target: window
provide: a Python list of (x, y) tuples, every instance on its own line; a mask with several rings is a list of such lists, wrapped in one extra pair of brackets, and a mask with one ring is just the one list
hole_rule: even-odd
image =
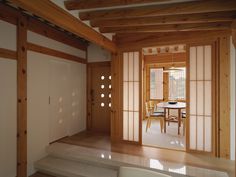
[(186, 96), (186, 68), (179, 68), (177, 69), (181, 69), (181, 70), (173, 72), (169, 72), (169, 100), (185, 100)]
[(150, 71), (150, 99), (164, 100), (163, 99), (163, 68), (151, 68)]

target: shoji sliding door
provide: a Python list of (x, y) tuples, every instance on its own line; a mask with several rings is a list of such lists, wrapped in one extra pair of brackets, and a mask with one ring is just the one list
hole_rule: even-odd
[(212, 55), (213, 47), (212, 45), (203, 45), (199, 46), (191, 46), (189, 50), (189, 73), (188, 77), (189, 87), (189, 120), (189, 150), (205, 152), (213, 152), (213, 110), (212, 112), (213, 104), (213, 90), (212, 73), (213, 59)]
[(139, 127), (140, 105), (140, 61), (139, 52), (125, 52), (127, 53), (123, 53), (123, 140), (130, 141), (139, 142)]

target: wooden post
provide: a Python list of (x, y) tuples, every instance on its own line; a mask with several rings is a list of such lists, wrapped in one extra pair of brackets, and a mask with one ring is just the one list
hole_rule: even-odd
[(19, 15), (19, 16), (17, 24), (17, 177), (27, 177), (27, 21), (25, 16)]
[(219, 78), (220, 84), (219, 96), (220, 100), (219, 102), (220, 116), (220, 157), (229, 159), (230, 157), (230, 128), (229, 130), (230, 124), (230, 70), (229, 72), (230, 66), (230, 36), (220, 37), (220, 56), (219, 60), (220, 74)]

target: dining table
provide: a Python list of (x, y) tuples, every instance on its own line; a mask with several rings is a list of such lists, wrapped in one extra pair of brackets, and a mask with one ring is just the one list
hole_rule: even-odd
[[(178, 123), (178, 135), (180, 135), (181, 120), (182, 116), (182, 110), (185, 109), (186, 109), (186, 103), (184, 102), (161, 102), (157, 104), (157, 107), (160, 108), (164, 109), (164, 133), (166, 133), (166, 122), (174, 122)], [(174, 110), (172, 109), (177, 110), (178, 110), (178, 114), (177, 116), (171, 115), (170, 114), (170, 110)]]

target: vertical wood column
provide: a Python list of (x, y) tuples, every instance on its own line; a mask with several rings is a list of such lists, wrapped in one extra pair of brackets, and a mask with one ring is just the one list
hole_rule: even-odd
[(17, 177), (27, 177), (27, 21), (25, 17), (20, 15), (18, 19), (17, 28), (17, 100), (17, 152)]
[(220, 43), (219, 47), (220, 52), (219, 63), (219, 72), (220, 70), (219, 79), (220, 88), (219, 91), (219, 111), (220, 111), (219, 115), (220, 121), (219, 119), (220, 137), (220, 157), (229, 159), (230, 157), (230, 38), (229, 36), (225, 36), (220, 38)]
[(117, 54), (112, 54), (111, 69), (111, 74), (112, 78), (111, 81), (112, 89), (111, 96), (112, 94), (111, 101), (111, 141), (114, 142), (118, 142), (120, 139), (120, 131), (122, 127), (120, 124), (120, 120), (119, 116), (120, 110), (120, 72), (120, 62), (119, 55)]

